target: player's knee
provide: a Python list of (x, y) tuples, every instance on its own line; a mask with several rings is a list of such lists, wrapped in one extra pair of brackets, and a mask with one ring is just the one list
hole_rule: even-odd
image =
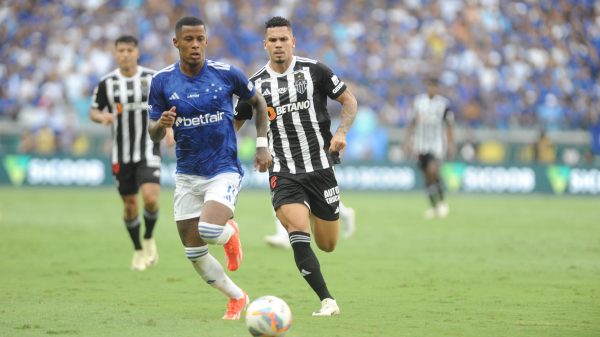
[(286, 218), (285, 222), (281, 221), (283, 227), (289, 232), (298, 232), (296, 231), (304, 232), (308, 232), (309, 224), (301, 221), (294, 221)]
[(317, 242), (317, 244), (318, 248), (323, 251), (326, 252), (332, 252), (334, 251), (336, 246), (336, 242), (332, 240), (333, 241)]
[(158, 196), (156, 195), (148, 195), (144, 197), (144, 208), (152, 212), (156, 212), (158, 209)]

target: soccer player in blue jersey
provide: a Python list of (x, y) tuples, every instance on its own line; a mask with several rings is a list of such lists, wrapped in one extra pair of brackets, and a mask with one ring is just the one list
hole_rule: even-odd
[(230, 65), (206, 59), (207, 35), (204, 21), (194, 17), (184, 17), (176, 23), (173, 45), (179, 50), (179, 61), (157, 72), (152, 80), (149, 97), (150, 115), (149, 133), (155, 142), (163, 138), (168, 128), (172, 127), (174, 131), (177, 163), (174, 202), (174, 214), (181, 240), (185, 248), (186, 255), (201, 278), (230, 298), (224, 319), (237, 320), (249, 301), (248, 295), (228, 277), (220, 264), (208, 251), (208, 244), (224, 245), (228, 270), (233, 271), (237, 270), (242, 259), (242, 251), (237, 224), (232, 219), (243, 173), (237, 152), (237, 142), (233, 122), (233, 95), (250, 104), (258, 116), (256, 120), (257, 135), (255, 168), (264, 173), (273, 161), (267, 147), (267, 108), (264, 98), (238, 69)]

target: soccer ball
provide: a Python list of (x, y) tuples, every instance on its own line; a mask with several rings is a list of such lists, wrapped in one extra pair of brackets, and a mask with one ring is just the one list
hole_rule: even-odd
[(291, 311), (288, 305), (280, 298), (273, 296), (263, 296), (251, 302), (246, 311), (245, 317), (246, 325), (249, 331), (253, 336), (278, 337), (283, 336), (290, 327), (292, 319)]

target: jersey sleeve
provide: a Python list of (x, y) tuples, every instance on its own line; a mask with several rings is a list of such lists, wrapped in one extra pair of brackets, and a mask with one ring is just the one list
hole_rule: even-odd
[(249, 99), (254, 96), (255, 93), (254, 84), (250, 81), (247, 78), (240, 70), (233, 66), (232, 65), (230, 72), (230, 79), (233, 85), (233, 91), (240, 99), (244, 101)]
[(235, 108), (234, 115), (234, 119), (241, 120), (251, 120), (253, 116), (253, 112), (252, 108), (250, 104), (244, 101), (240, 100), (238, 100), (238, 102)]
[(347, 87), (345, 83), (337, 77), (330, 68), (321, 62), (317, 62), (315, 66), (315, 70), (317, 73), (318, 85), (325, 94), (332, 99), (335, 99), (341, 95), (345, 91)]
[(163, 83), (160, 78), (154, 76), (152, 80), (150, 85), (150, 89), (148, 99), (148, 115), (150, 119), (155, 121), (159, 119), (164, 111), (168, 110), (167, 103), (164, 98), (163, 91)]
[[(105, 107), (109, 106), (109, 105), (106, 88), (106, 80), (102, 80), (96, 87), (94, 90), (92, 97), (92, 102), (91, 106), (93, 109), (104, 110)], [(109, 110), (110, 112), (110, 107)]]

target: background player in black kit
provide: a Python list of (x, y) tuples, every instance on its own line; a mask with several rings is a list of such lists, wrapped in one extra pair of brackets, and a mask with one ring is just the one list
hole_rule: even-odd
[(443, 183), (440, 171), (442, 161), (446, 158), (453, 160), (456, 150), (453, 128), (454, 122), (454, 114), (450, 108), (450, 101), (439, 94), (438, 81), (434, 76), (425, 80), (427, 87), (427, 92), (416, 96), (409, 117), (409, 123), (407, 127), (405, 145), (408, 156), (417, 155), (418, 165), (423, 175), (427, 193), (431, 207), (424, 212), (427, 219), (432, 219), (436, 217), (445, 218), (449, 213), (449, 206), (445, 200)]
[[(264, 46), (269, 56), (269, 62), (250, 78), (267, 102), (270, 125), (269, 148), (273, 158), (273, 164), (269, 171), (269, 180), (272, 196), (272, 203), (278, 218), (288, 232), (298, 270), (321, 300), (321, 308), (312, 315), (317, 316), (331, 316), (341, 313), (337, 303), (329, 291), (322, 275), (319, 262), (311, 247), (311, 228), (318, 248), (327, 252), (333, 251), (337, 242), (339, 227), (339, 190), (333, 168), (334, 162), (332, 155), (341, 157), (346, 146), (346, 135), (354, 120), (357, 110), (357, 100), (344, 83), (325, 65), (315, 60), (293, 56), (295, 41), (290, 22), (283, 17), (273, 17), (266, 24)], [(328, 97), (342, 103), (340, 126), (332, 136), (330, 129), (331, 123), (326, 106)], [(252, 118), (252, 108), (246, 104), (240, 102), (236, 108), (236, 128), (241, 127), (245, 119)]]
[[(147, 131), (148, 120), (147, 111), (147, 101), (152, 76), (156, 71), (138, 65), (139, 53), (137, 39), (129, 34), (116, 38), (114, 55), (118, 68), (103, 77), (94, 90), (90, 115), (91, 121), (111, 126), (113, 142), (112, 147), (112, 169), (124, 206), (124, 222), (134, 246), (134, 252), (131, 264), (131, 270), (142, 271), (158, 262), (158, 254), (153, 234), (159, 211), (160, 173), (160, 165), (161, 161), (158, 143), (152, 142)], [(140, 241), (140, 221), (138, 211), (138, 192), (141, 188), (144, 209), (143, 216), (145, 225), (144, 240)], [(166, 140), (173, 142), (171, 130)]]

